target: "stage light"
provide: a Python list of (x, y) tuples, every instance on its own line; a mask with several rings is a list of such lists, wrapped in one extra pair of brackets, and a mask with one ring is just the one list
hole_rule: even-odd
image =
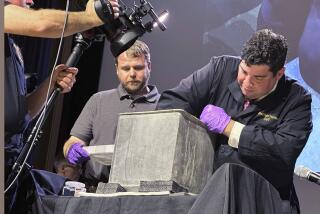
[[(159, 22), (163, 24), (167, 19), (169, 15), (169, 12), (166, 10), (162, 12), (159, 16)], [(158, 25), (158, 23), (156, 22), (153, 23), (153, 28), (157, 27)]]

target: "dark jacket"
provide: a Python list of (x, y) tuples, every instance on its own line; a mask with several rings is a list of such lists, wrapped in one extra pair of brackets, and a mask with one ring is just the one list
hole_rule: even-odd
[(203, 108), (208, 104), (213, 104), (222, 108), (235, 120), (245, 125), (240, 136), (239, 145), (238, 149), (233, 148), (228, 145), (228, 138), (222, 135), (217, 136), (214, 167), (217, 168), (224, 163), (240, 163), (248, 166), (266, 178), (279, 192), (282, 199), (289, 200), (293, 194), (296, 197), (293, 186), (293, 173), (296, 160), (306, 143), (309, 135), (312, 129), (311, 114), (311, 96), (295, 81), (284, 76), (279, 80), (276, 90), (261, 100), (253, 103), (245, 110), (243, 110), (244, 98), (237, 80), (238, 67), (241, 60), (238, 58), (229, 56), (213, 57), (208, 64), (185, 79), (181, 81), (177, 87), (163, 92), (159, 101), (157, 108), (160, 109), (181, 108), (198, 117), (201, 113)]
[(5, 150), (6, 172), (6, 177), (10, 170), (10, 169), (21, 150), (23, 145), (22, 138), (23, 140), (23, 133), (28, 124), (31, 119), (27, 112), (26, 95), (26, 86), (24, 72), (24, 67), (21, 55), (18, 48), (15, 44), (12, 38), (10, 38), (8, 34), (5, 34)]

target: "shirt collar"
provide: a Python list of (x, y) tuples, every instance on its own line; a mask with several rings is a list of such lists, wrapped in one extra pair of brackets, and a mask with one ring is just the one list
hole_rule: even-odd
[(148, 102), (153, 103), (157, 101), (159, 99), (160, 95), (156, 87), (157, 86), (152, 85), (148, 85), (149, 90), (150, 89), (149, 93), (148, 93), (144, 95), (139, 95), (135, 96), (128, 93), (120, 83), (117, 89), (118, 89), (119, 94), (120, 98), (120, 100), (126, 99), (137, 100), (143, 99), (147, 101)]

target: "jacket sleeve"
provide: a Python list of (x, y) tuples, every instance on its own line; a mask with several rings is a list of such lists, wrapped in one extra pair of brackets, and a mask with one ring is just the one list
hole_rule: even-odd
[(222, 59), (212, 58), (208, 64), (181, 81), (178, 86), (172, 89), (166, 90), (162, 93), (156, 109), (182, 109), (197, 117), (199, 116), (202, 110), (209, 102), (215, 91), (216, 86), (218, 85), (219, 79), (218, 75), (214, 75), (217, 69), (215, 68), (217, 61)]
[(258, 125), (247, 125), (242, 131), (239, 143), (239, 154), (243, 160), (244, 159), (258, 163), (263, 163), (278, 169), (286, 170), (290, 170), (294, 168), (295, 162), (305, 145), (307, 141), (312, 128), (311, 103), (311, 96), (302, 89), (295, 97), (295, 101), (288, 104), (288, 111), (284, 112), (284, 116), (275, 130), (269, 130)]

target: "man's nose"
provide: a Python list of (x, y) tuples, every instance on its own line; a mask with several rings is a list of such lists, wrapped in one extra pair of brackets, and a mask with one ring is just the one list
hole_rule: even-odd
[(129, 73), (130, 77), (135, 77), (136, 75), (136, 71), (134, 69), (130, 69)]
[(248, 86), (252, 87), (253, 85), (253, 81), (251, 77), (247, 76), (244, 80), (245, 85)]

